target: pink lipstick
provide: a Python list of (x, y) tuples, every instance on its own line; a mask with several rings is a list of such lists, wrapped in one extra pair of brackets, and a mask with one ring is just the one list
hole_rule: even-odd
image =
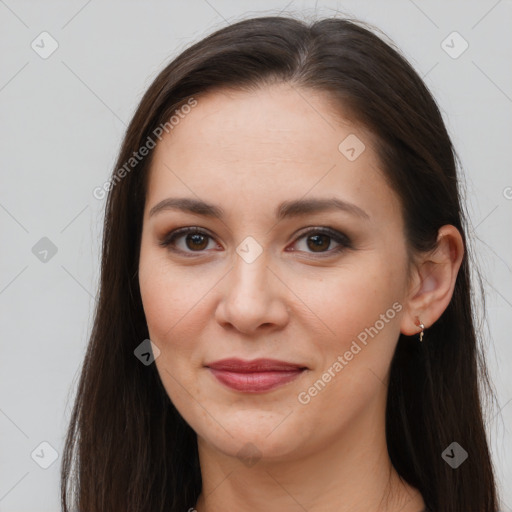
[(293, 363), (270, 359), (258, 359), (250, 361), (246, 361), (235, 358), (229, 358), (210, 363), (206, 365), (215, 378), (223, 384), (235, 390), (250, 393), (255, 393), (268, 391), (281, 386), (293, 380), (303, 373), (306, 367)]

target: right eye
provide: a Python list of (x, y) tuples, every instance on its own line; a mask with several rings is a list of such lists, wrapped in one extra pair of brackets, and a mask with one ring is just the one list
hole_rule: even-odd
[[(165, 247), (174, 252), (182, 253), (187, 256), (191, 256), (194, 253), (202, 253), (208, 246), (209, 240), (213, 241), (213, 238), (209, 234), (197, 227), (185, 227), (173, 231), (167, 234), (160, 243), (161, 246)], [(181, 247), (177, 247), (177, 241), (183, 238), (184, 242)]]

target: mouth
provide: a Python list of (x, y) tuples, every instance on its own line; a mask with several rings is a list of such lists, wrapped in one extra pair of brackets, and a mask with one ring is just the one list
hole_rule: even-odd
[(270, 359), (258, 359), (251, 361), (246, 361), (239, 359), (225, 359), (205, 365), (216, 379), (224, 385), (234, 390), (249, 393), (258, 393), (272, 390), (282, 386), (294, 380), (307, 370), (305, 366), (298, 364)]

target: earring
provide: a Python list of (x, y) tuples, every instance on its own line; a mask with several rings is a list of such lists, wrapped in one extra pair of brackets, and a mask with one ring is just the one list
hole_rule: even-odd
[(419, 334), (419, 341), (422, 342), (424, 334), (424, 329), (425, 327), (423, 323), (422, 324), (418, 317), (416, 317), (416, 325), (418, 325), (420, 327), (421, 331)]

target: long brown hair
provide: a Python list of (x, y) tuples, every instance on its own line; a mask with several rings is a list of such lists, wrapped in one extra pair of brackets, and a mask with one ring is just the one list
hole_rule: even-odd
[[(184, 511), (194, 506), (202, 486), (195, 433), (176, 410), (165, 391), (154, 364), (145, 366), (134, 355), (134, 350), (149, 337), (138, 284), (138, 265), (147, 177), (153, 152), (135, 162), (129, 159), (164, 127), (170, 132), (169, 118), (193, 97), (199, 101), (202, 93), (225, 87), (249, 90), (280, 81), (322, 92), (376, 136), (380, 161), (389, 183), (401, 199), (409, 249), (422, 251), (434, 248), (439, 227), (452, 223), (462, 234), (466, 250), (450, 304), (421, 345), (401, 334), (391, 366), (386, 416), (386, 433), (390, 459), (401, 477), (420, 491), (428, 508), (436, 512), (497, 512), (497, 495), (481, 406), (484, 396), (493, 396), (481, 345), (475, 331), (466, 217), (460, 197), (456, 155), (435, 100), (415, 71), (396, 49), (358, 22), (330, 18), (308, 23), (289, 17), (271, 16), (244, 20), (221, 29), (185, 50), (156, 77), (144, 96), (128, 128), (109, 187), (105, 213), (99, 295), (91, 335), (83, 365), (63, 454), (61, 492), (63, 509), (84, 512)], [(442, 452), (455, 441), (469, 453), (468, 459), (455, 470), (443, 460)]]

